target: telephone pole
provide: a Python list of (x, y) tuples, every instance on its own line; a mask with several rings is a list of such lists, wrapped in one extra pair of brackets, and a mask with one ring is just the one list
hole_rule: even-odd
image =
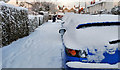
[(79, 1), (79, 5), (78, 12), (80, 15), (80, 0)]
[(87, 11), (86, 0), (85, 3), (85, 14)]

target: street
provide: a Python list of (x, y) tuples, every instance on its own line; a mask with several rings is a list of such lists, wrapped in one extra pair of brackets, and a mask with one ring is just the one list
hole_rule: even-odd
[(6, 46), (4, 47), (2, 52), (3, 57), (1, 58), (3, 58), (3, 62), (2, 67), (5, 68), (61, 68), (62, 64), (61, 57), (61, 50), (63, 46), (62, 45), (62, 44), (59, 32), (60, 27), (60, 23), (56, 23), (48, 22), (50, 23), (46, 23), (36, 29), (35, 32), (32, 33), (28, 36), (20, 39), (14, 42), (8, 46)]

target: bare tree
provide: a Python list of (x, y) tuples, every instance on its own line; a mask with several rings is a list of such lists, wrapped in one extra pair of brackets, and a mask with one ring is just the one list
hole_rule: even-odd
[(35, 2), (33, 5), (32, 10), (36, 12), (43, 11), (47, 11), (54, 12), (56, 9), (56, 5), (50, 2)]
[(0, 0), (1, 1), (8, 2), (10, 0)]

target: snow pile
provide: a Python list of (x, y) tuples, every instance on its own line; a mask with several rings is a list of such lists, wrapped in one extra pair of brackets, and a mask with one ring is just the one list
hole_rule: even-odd
[(28, 13), (27, 9), (20, 7), (16, 7), (12, 5), (10, 5), (0, 1), (0, 16), (2, 20), (0, 21), (0, 25), (2, 25), (2, 38), (3, 36), (2, 40), (3, 46), (10, 44), (11, 42), (16, 40), (20, 38), (28, 35), (29, 34), (28, 25), (28, 19), (27, 15), (28, 17)]
[(43, 16), (41, 15), (28, 15), (29, 21), (29, 32), (33, 32), (39, 25), (43, 24)]
[(54, 23), (46, 23), (38, 27), (35, 31), (35, 32), (32, 33), (28, 36), (24, 38), (18, 40), (7, 46), (3, 47), (3, 59), (4, 57), (3, 62), (3, 68), (60, 68), (62, 67), (61, 50), (63, 46), (62, 45), (61, 39), (59, 34), (58, 32), (60, 28), (60, 24), (56, 23), (52, 24)]
[[(79, 50), (84, 50), (88, 51), (89, 49), (89, 53), (96, 54), (94, 55), (88, 56), (88, 59), (91, 63), (94, 59), (95, 62), (99, 62), (105, 58), (103, 55), (104, 52), (108, 52), (110, 54), (114, 54), (117, 48), (118, 48), (118, 44), (116, 44), (110, 45), (109, 42), (110, 41), (118, 40), (118, 28), (117, 26), (101, 27), (93, 27), (78, 29), (75, 28), (80, 24), (90, 23), (95, 22), (117, 22), (118, 20), (118, 16), (114, 15), (87, 15), (71, 14), (72, 13), (68, 14), (70, 13), (66, 14), (64, 18), (62, 19), (65, 21), (64, 28), (66, 28), (67, 31), (66, 32), (64, 36), (64, 41), (67, 48), (69, 48)], [(108, 46), (106, 47), (103, 46)]]

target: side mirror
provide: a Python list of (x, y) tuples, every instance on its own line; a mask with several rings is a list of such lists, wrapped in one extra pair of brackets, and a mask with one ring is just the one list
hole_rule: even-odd
[(65, 35), (64, 34), (66, 31), (66, 29), (60, 29), (59, 32), (61, 35)]

